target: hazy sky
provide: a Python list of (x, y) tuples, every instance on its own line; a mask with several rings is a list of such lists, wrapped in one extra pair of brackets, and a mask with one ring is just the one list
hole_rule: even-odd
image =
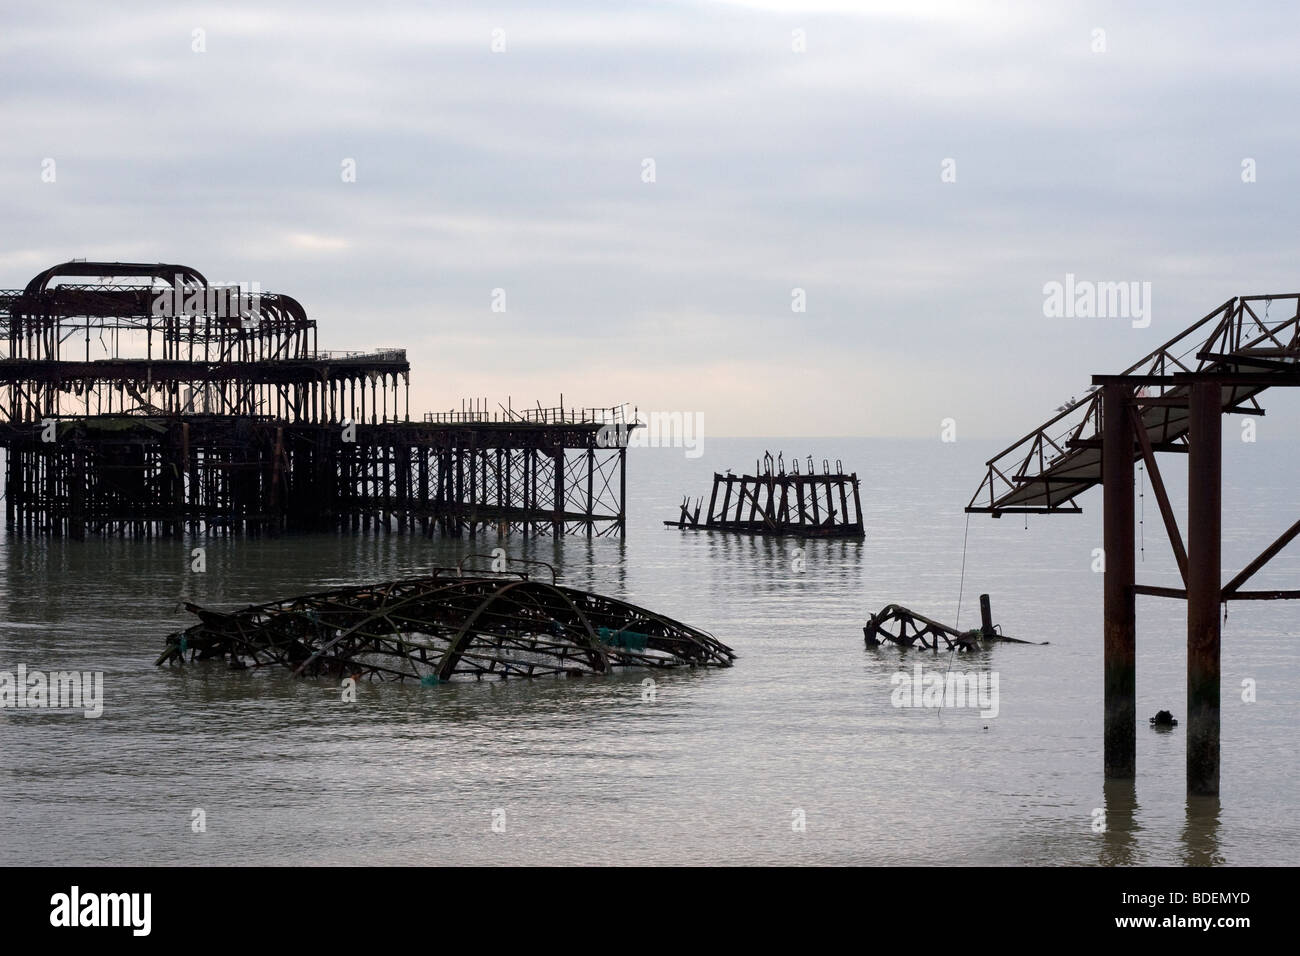
[[(406, 345), (412, 361), (412, 410), (456, 408), (464, 395), (525, 404), (609, 405), (702, 413), (709, 435), (930, 435), (953, 416), (960, 436), (1019, 436), (1101, 372), (1118, 371), (1232, 295), (1300, 290), (1297, 11), (1286, 4), (870, 2), (446, 3), (5, 3), (0, 17), (0, 287), (19, 287), (45, 266), (72, 258), (186, 262), (216, 281), (251, 281), (296, 296), (320, 324), (323, 348)], [(1122, 317), (1047, 318), (1043, 286), (1070, 273), (1081, 280), (1151, 282), (1149, 328)], [(793, 289), (805, 290), (806, 312), (791, 311)], [(491, 311), (496, 288), (505, 289), (505, 313)], [(1260, 430), (1296, 421), (1271, 415)]]

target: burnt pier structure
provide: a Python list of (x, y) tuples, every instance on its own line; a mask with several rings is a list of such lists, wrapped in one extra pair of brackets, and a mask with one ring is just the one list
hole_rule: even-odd
[(833, 473), (828, 459), (823, 459), (821, 474), (817, 473), (813, 459), (806, 459), (806, 470), (801, 475), (797, 458), (788, 473), (781, 454), (774, 458), (769, 451), (752, 475), (714, 474), (707, 514), (702, 522), (703, 499), (697, 499), (693, 508), (689, 497), (682, 499), (678, 521), (664, 521), (665, 526), (691, 530), (716, 530), (755, 534), (864, 538), (859, 481), (856, 473), (845, 474), (838, 459)]
[(426, 685), (461, 679), (596, 675), (624, 668), (731, 667), (736, 653), (708, 633), (652, 611), (610, 597), (565, 586), (521, 572), (488, 573), (459, 567), (439, 569), (424, 577), (350, 587), (274, 601), (233, 611), (220, 611), (187, 605), (199, 622), (169, 637), (157, 665), (224, 658), (233, 668), (276, 666), (290, 669), (295, 676), (348, 675), (382, 681), (413, 680)]
[[(1300, 386), (1300, 294), (1235, 296), (1118, 375), (1096, 375), (1088, 397), (1067, 403), (1053, 419), (988, 461), (984, 479), (966, 510), (1000, 515), (1011, 513), (1078, 513), (1077, 496), (1095, 485), (1103, 485), (1104, 585), (1104, 771), (1109, 780), (1132, 780), (1136, 774), (1136, 597), (1148, 596), (1186, 601), (1187, 699), (1186, 788), (1190, 795), (1218, 795), (1220, 786), (1221, 605), (1228, 601), (1300, 599), (1300, 589), (1246, 589), (1247, 582), (1300, 534), (1300, 520), (1294, 523), (1226, 583), (1221, 580), (1222, 516), (1222, 416), (1265, 414), (1258, 397), (1269, 388)], [(1135, 582), (1134, 465), (1143, 462), (1181, 579), (1181, 588), (1147, 585)], [(1188, 491), (1185, 541), (1156, 458), (1157, 452), (1188, 455)]]
[(889, 604), (870, 617), (863, 628), (864, 640), (867, 647), (879, 647), (887, 642), (905, 648), (918, 647), (938, 654), (941, 640), (945, 650), (969, 651), (977, 649), (981, 642), (1002, 642), (1028, 644), (1032, 642), (1009, 637), (1001, 633), (1001, 628), (993, 623), (989, 594), (981, 594), (980, 598), (981, 627), (964, 631), (942, 623), (898, 604)]
[(212, 282), (187, 265), (77, 261), (46, 269), (21, 290), (0, 292), (0, 445), (5, 451), (5, 514), (9, 532), (73, 537), (113, 534), (134, 536), (370, 529), (473, 536), (484, 533), (620, 535), (625, 528), (626, 436), (635, 425), (622, 408), (495, 408), (477, 400), (458, 411), (410, 416), (410, 364), (402, 347), (348, 352), (319, 350), (315, 323), (292, 297)]

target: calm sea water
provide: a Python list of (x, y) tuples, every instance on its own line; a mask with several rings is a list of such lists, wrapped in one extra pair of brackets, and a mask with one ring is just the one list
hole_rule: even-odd
[[(0, 709), (0, 864), (834, 863), (839, 864), (1300, 864), (1295, 730), (1300, 700), (1300, 606), (1281, 602), (1232, 605), (1223, 635), (1223, 793), (1217, 804), (1184, 797), (1184, 727), (1157, 733), (1144, 720), (1160, 708), (1185, 714), (1183, 604), (1143, 597), (1139, 606), (1137, 786), (1107, 789), (1101, 775), (1101, 576), (1091, 569), (1100, 538), (1100, 491), (1087, 495), (1083, 516), (970, 518), (963, 585), (964, 507), (994, 443), (799, 439), (708, 439), (701, 459), (670, 448), (630, 450), (628, 536), (623, 540), (507, 540), (509, 553), (555, 563), (564, 582), (626, 598), (709, 630), (741, 654), (734, 669), (660, 674), (655, 701), (642, 701), (641, 676), (417, 687), (362, 685), (358, 703), (343, 703), (337, 684), (206, 666), (154, 668), (165, 634), (189, 623), (180, 600), (230, 607), (340, 584), (408, 575), (499, 544), (494, 535), (475, 544), (389, 535), (207, 541), (207, 573), (189, 571), (190, 542), (0, 540), (0, 668), (101, 670), (106, 675), (103, 718)], [(713, 470), (748, 469), (765, 449), (842, 461), (864, 478), (865, 542), (779, 540), (663, 529), (683, 494), (707, 495)], [(1261, 441), (1226, 447), (1224, 572), (1231, 575), (1296, 518), (1296, 445)], [(963, 625), (978, 624), (977, 594), (988, 591), (1003, 631), (1047, 646), (1000, 645), (968, 657), (863, 647), (862, 622), (891, 601), (951, 623)], [(891, 675), (915, 664), (999, 675), (999, 713), (893, 707)], [(1139, 580), (1171, 584), (1176, 572), (1148, 489)], [(1255, 584), (1296, 588), (1300, 548), (1286, 550)], [(1240, 699), (1245, 679), (1256, 681), (1256, 701)], [(1182, 500), (1176, 460), (1167, 477)], [(192, 832), (200, 808), (207, 832)]]

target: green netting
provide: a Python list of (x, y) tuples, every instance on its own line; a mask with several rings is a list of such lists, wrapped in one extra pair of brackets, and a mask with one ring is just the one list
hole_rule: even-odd
[(600, 627), (597, 632), (601, 642), (613, 647), (631, 650), (644, 650), (647, 645), (647, 641), (650, 635), (624, 630), (615, 632), (606, 627)]
[(102, 417), (97, 416), (92, 419), (61, 419), (58, 423), (58, 432), (62, 434), (82, 426), (89, 432), (124, 432), (142, 427), (163, 434), (167, 429), (166, 424), (140, 416)]

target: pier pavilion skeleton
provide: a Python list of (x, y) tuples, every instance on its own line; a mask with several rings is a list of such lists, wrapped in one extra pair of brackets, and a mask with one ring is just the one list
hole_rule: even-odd
[(282, 666), (301, 676), (350, 675), (382, 681), (411, 679), (426, 684), (460, 679), (565, 676), (606, 673), (619, 668), (731, 667), (735, 652), (705, 632), (646, 609), (609, 597), (556, 584), (535, 579), (524, 573), (469, 571), (459, 568), (439, 569), (425, 577), (332, 590), (224, 612), (189, 606), (200, 622), (169, 637), (157, 664), (224, 658), (234, 667)]
[[(318, 349), (316, 324), (292, 297), (261, 292), (253, 310), (243, 301), (188, 266), (71, 261), (39, 273), (23, 290), (0, 291), (0, 407), (0, 443), (6, 453), (5, 502), (9, 531), (82, 537), (88, 534), (174, 535), (196, 533), (378, 528), (458, 535), (491, 529), (529, 534), (621, 534), (624, 525), (626, 435), (632, 426), (622, 409), (487, 409), (486, 403), (413, 421), (409, 409), (409, 366), (404, 348), (335, 353)], [(171, 308), (158, 309), (159, 295), (167, 295)]]
[[(1136, 723), (1135, 656), (1135, 596), (1144, 595), (1187, 600), (1187, 787), (1190, 794), (1219, 793), (1220, 665), (1220, 603), (1230, 600), (1300, 599), (1300, 590), (1244, 590), (1243, 585), (1300, 533), (1298, 520), (1226, 584), (1220, 583), (1222, 415), (1263, 415), (1258, 396), (1270, 387), (1300, 387), (1300, 294), (1234, 297), (1119, 375), (1094, 375), (1092, 393), (990, 460), (985, 478), (966, 510), (991, 514), (1079, 512), (1076, 497), (1094, 485), (1103, 485), (1104, 565), (1104, 764), (1107, 778), (1128, 779), (1135, 776)], [(1183, 582), (1184, 588), (1154, 587), (1135, 583), (1134, 540), (1134, 463), (1144, 462)], [(1187, 540), (1185, 545), (1155, 457), (1159, 451), (1188, 454)]]

